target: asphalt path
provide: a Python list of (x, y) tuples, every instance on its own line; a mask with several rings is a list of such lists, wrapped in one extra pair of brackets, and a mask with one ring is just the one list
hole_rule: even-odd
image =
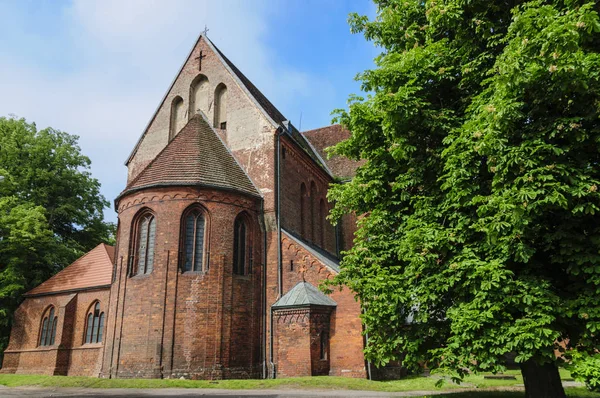
[(241, 390), (203, 389), (183, 389), (179, 388), (157, 389), (106, 389), (72, 388), (8, 387), (0, 386), (0, 397), (17, 397), (22, 398), (26, 397), (47, 398), (78, 397), (93, 398), (136, 398), (159, 397), (192, 397), (215, 398), (231, 397), (250, 398), (290, 398), (327, 397), (338, 398), (342, 397), (363, 398), (402, 397), (417, 397), (437, 395), (445, 392), (440, 391), (418, 391), (391, 393), (367, 391), (331, 390)]

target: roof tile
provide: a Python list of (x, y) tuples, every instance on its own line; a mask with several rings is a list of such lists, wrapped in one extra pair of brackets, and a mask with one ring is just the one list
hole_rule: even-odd
[(316, 287), (309, 283), (304, 281), (305, 282), (300, 282), (284, 295), (276, 302), (271, 306), (275, 309), (288, 308), (307, 307), (312, 305), (319, 306), (335, 307), (337, 304), (334, 300), (320, 292)]
[(163, 185), (197, 185), (234, 190), (253, 195), (259, 196), (258, 191), (244, 171), (210, 125), (203, 115), (197, 114), (191, 118), (189, 122), (138, 176), (131, 182), (120, 196), (129, 192), (152, 186)]
[(349, 159), (342, 156), (334, 156), (328, 159), (325, 149), (334, 145), (350, 137), (350, 131), (346, 130), (341, 125), (337, 124), (304, 132), (302, 134), (313, 146), (322, 158), (326, 161), (327, 165), (334, 175), (343, 178), (350, 178), (354, 176), (358, 167), (365, 163), (363, 161), (358, 161)]
[(112, 276), (112, 267), (114, 255), (114, 247), (102, 243), (50, 278), (24, 295), (31, 296), (77, 290), (110, 285)]

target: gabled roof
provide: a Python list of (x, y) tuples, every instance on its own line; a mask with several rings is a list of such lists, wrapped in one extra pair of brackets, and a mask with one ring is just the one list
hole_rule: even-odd
[(283, 232), (293, 241), (308, 252), (315, 258), (321, 262), (324, 265), (330, 268), (334, 271), (338, 273), (340, 272), (339, 260), (328, 252), (306, 241), (297, 235), (289, 231), (282, 229)]
[(351, 133), (338, 124), (333, 125), (303, 132), (302, 135), (310, 142), (322, 159), (326, 159), (325, 161), (328, 167), (336, 177), (347, 178), (351, 178), (356, 174), (356, 169), (364, 163), (364, 161), (357, 161), (341, 156), (334, 156), (328, 159), (325, 149), (349, 138)]
[[(283, 126), (283, 122), (288, 120), (284, 116), (266, 97), (214, 44), (208, 37), (201, 34), (197, 39), (177, 74), (162, 99), (160, 103), (125, 163), (127, 165), (131, 160), (135, 154), (148, 129), (182, 71), (193, 52), (202, 38), (213, 51), (238, 84), (266, 117), (269, 122), (276, 128)], [(319, 155), (297, 129), (290, 124), (284, 130), (292, 137), (293, 141), (301, 147), (308, 155), (330, 175), (333, 175), (328, 168), (326, 162), (321, 159)]]
[(126, 188), (119, 196), (149, 187), (164, 186), (201, 186), (238, 191), (255, 196), (260, 196), (259, 192), (203, 114), (198, 114), (193, 116), (177, 135), (172, 140), (146, 167)]
[(336, 307), (337, 303), (332, 299), (321, 292), (314, 286), (307, 282), (300, 282), (273, 304), (272, 308), (276, 309), (304, 307), (317, 306)]
[(114, 247), (102, 243), (50, 278), (38, 286), (26, 293), (25, 296), (33, 296), (57, 293), (71, 291), (83, 290), (96, 287), (107, 287), (111, 284), (114, 255)]

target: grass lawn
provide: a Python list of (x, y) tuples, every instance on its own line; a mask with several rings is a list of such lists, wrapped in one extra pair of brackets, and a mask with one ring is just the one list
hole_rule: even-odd
[[(323, 377), (309, 377), (266, 380), (220, 380), (216, 381), (198, 380), (162, 379), (103, 379), (87, 377), (48, 376), (26, 375), (0, 375), (0, 385), (11, 387), (26, 386), (51, 387), (123, 388), (209, 388), (232, 389), (330, 389), (363, 390), (389, 392), (414, 391), (450, 391), (462, 388), (475, 388), (484, 389), (515, 386), (523, 383), (519, 371), (510, 370), (505, 373), (514, 375), (517, 380), (496, 380), (484, 379), (484, 375), (473, 375), (466, 377), (461, 386), (446, 381), (441, 388), (436, 386), (436, 382), (441, 376), (424, 377), (418, 376), (407, 377), (400, 380), (386, 382), (368, 381), (370, 380), (327, 376)], [(439, 397), (464, 398), (479, 397), (492, 398), (511, 397), (523, 397), (523, 392), (481, 391), (473, 392), (460, 392), (438, 396)], [(568, 396), (577, 398), (600, 397), (600, 394), (588, 392), (585, 388), (570, 388), (566, 390)], [(560, 374), (563, 379), (571, 379), (567, 371)]]

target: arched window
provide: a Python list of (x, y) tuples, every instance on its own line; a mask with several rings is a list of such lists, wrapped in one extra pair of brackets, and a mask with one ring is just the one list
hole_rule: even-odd
[(155, 246), (156, 222), (154, 215), (146, 210), (141, 213), (134, 222), (134, 235), (132, 240), (133, 244), (133, 255), (130, 257), (132, 262), (131, 274), (134, 275), (148, 274), (152, 272)]
[(316, 231), (315, 231), (317, 223), (316, 218), (318, 212), (315, 208), (317, 205), (316, 200), (317, 194), (317, 188), (315, 182), (311, 180), (310, 189), (310, 218), (311, 222), (310, 227), (310, 239), (313, 244), (316, 240)]
[(87, 317), (85, 337), (85, 343), (97, 343), (102, 342), (105, 315), (100, 310), (100, 304), (97, 300), (90, 308)]
[(200, 207), (195, 207), (185, 213), (183, 219), (183, 258), (182, 260), (184, 272), (193, 271), (205, 272), (209, 269), (204, 263), (204, 256), (206, 220), (204, 211)]
[(234, 225), (234, 234), (233, 273), (239, 275), (246, 275), (249, 270), (249, 262), (250, 255), (248, 233), (249, 231), (246, 219), (242, 214), (236, 218)]
[(41, 334), (39, 344), (41, 346), (50, 346), (54, 345), (57, 325), (57, 317), (55, 314), (55, 310), (54, 306), (50, 306), (44, 313), (41, 330)]
[(193, 81), (190, 86), (189, 107), (188, 118), (192, 119), (191, 118), (200, 111), (207, 113), (208, 103), (208, 93), (209, 83), (207, 77), (201, 74), (200, 73)]
[(306, 187), (304, 183), (302, 183), (300, 189), (300, 222), (301, 236), (306, 239), (307, 229), (305, 225), (309, 220), (307, 219), (308, 213), (306, 210), (308, 200), (307, 195), (307, 191)]
[(171, 104), (170, 124), (169, 137), (170, 142), (181, 129), (185, 124), (185, 109), (183, 100), (180, 96), (176, 96), (173, 100)]
[(222, 83), (217, 86), (215, 90), (214, 101), (214, 127), (220, 129), (226, 129), (227, 123), (227, 87)]
[(326, 210), (325, 201), (322, 199), (320, 199), (319, 206), (319, 241), (320, 247), (324, 248), (325, 229), (326, 219), (325, 221), (326, 214)]

